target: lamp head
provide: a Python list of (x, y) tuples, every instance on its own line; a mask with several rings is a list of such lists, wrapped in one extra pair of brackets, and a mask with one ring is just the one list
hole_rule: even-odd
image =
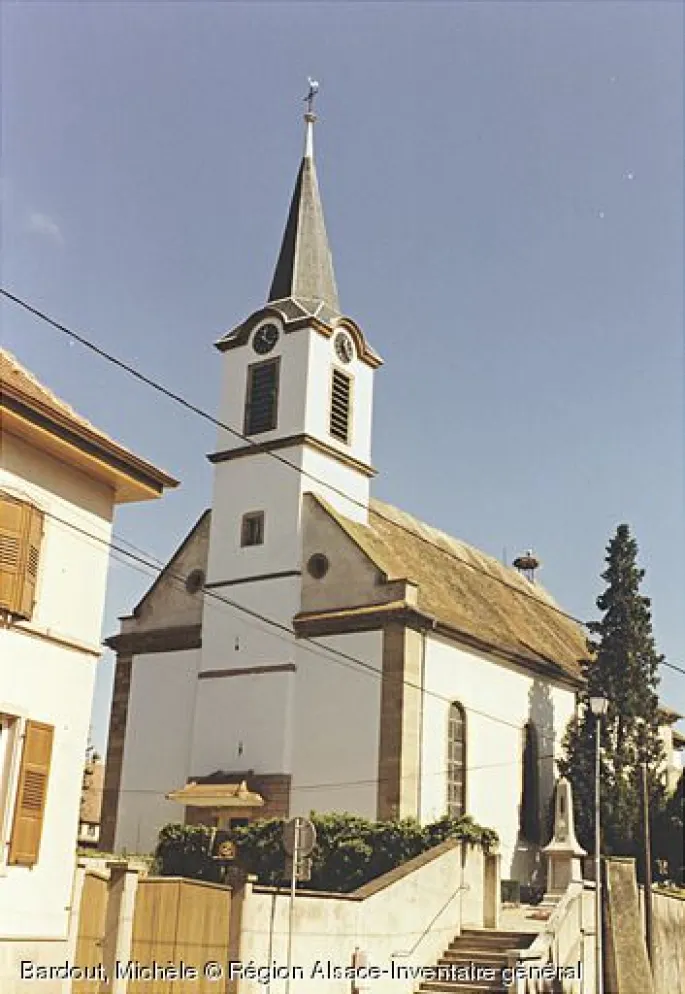
[(593, 715), (598, 718), (606, 715), (609, 703), (607, 698), (603, 696), (591, 696), (589, 700), (590, 708)]

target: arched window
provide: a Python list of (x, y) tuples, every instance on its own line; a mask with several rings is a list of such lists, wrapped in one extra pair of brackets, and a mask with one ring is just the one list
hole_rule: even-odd
[(540, 841), (539, 782), (539, 756), (537, 732), (533, 724), (528, 723), (524, 727), (522, 758), (522, 780), (520, 810), (520, 836), (529, 842), (538, 844)]
[(464, 708), (457, 702), (450, 704), (448, 721), (447, 778), (447, 813), (449, 817), (458, 818), (465, 814), (466, 808), (466, 718)]

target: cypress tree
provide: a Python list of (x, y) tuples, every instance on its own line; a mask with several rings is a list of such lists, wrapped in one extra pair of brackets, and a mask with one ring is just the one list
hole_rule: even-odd
[(652, 632), (650, 600), (639, 593), (644, 571), (637, 566), (638, 547), (627, 525), (621, 524), (607, 546), (605, 571), (601, 575), (607, 586), (596, 602), (603, 615), (599, 621), (589, 623), (589, 658), (583, 666), (588, 685), (579, 693), (578, 714), (567, 730), (560, 770), (572, 782), (578, 837), (587, 852), (594, 853), (594, 793), (595, 719), (589, 708), (590, 696), (602, 696), (608, 699), (608, 712), (600, 722), (602, 850), (604, 854), (636, 856), (640, 862), (642, 846), (641, 763), (647, 764), (651, 813), (655, 816), (661, 811), (664, 801), (663, 778), (660, 769), (664, 755), (659, 733), (658, 668), (663, 658), (657, 653)]

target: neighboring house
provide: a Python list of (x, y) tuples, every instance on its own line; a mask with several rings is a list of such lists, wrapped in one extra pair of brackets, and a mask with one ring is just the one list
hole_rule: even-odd
[(67, 935), (82, 783), (96, 665), (101, 652), (101, 630), (113, 513), (117, 504), (156, 498), (177, 482), (108, 437), (65, 404), (4, 350), (0, 350), (0, 411), (2, 431), (0, 457), (0, 653), (0, 990), (13, 990), (9, 977), (18, 977), (18, 962), (22, 957), (40, 962), (49, 948), (53, 963)]
[[(222, 428), (211, 460), (215, 471), (213, 504), (192, 529), (163, 572), (108, 644), (118, 652), (106, 768), (101, 846), (137, 852), (153, 850), (160, 827), (172, 820), (226, 825), (248, 818), (325, 811), (351, 811), (370, 818), (418, 817), (423, 821), (466, 813), (500, 833), (504, 875), (527, 881), (536, 873), (561, 739), (574, 708), (587, 643), (580, 628), (557, 608), (549, 594), (515, 569), (370, 496), (372, 393), (380, 358), (357, 323), (340, 310), (312, 152), (312, 117), (268, 302), (216, 343), (224, 365), (220, 420), (248, 439)], [(435, 439), (435, 424), (425, 422), (425, 437)]]
[(80, 808), (78, 838), (78, 846), (86, 848), (96, 848), (99, 842), (102, 801), (104, 782), (104, 764), (99, 758), (95, 757), (86, 764), (84, 774), (82, 795)]
[(664, 769), (666, 786), (669, 792), (674, 792), (683, 771), (683, 763), (682, 752), (685, 747), (685, 736), (679, 730), (674, 727), (675, 723), (683, 719), (682, 715), (667, 707), (662, 705), (660, 709), (660, 716), (662, 723), (659, 730), (665, 754)]

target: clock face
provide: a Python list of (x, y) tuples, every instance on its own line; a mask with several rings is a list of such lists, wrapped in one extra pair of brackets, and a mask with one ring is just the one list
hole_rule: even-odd
[(352, 359), (354, 355), (354, 347), (350, 336), (343, 332), (339, 332), (336, 336), (334, 342), (335, 351), (339, 359), (345, 363), (349, 363)]
[(254, 335), (253, 344), (253, 348), (258, 354), (263, 355), (271, 351), (277, 343), (279, 335), (277, 325), (269, 323), (261, 326)]

